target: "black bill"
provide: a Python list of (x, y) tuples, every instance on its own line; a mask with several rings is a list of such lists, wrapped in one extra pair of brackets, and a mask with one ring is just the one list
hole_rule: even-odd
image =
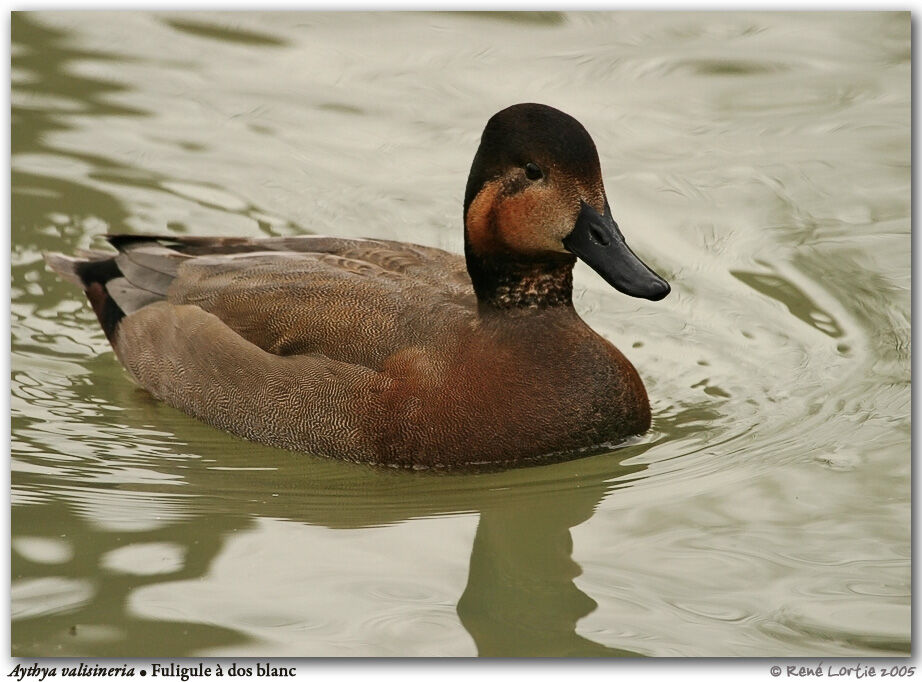
[(563, 241), (564, 247), (580, 258), (619, 291), (628, 295), (656, 301), (665, 297), (670, 291), (670, 285), (646, 265), (631, 251), (612, 216), (607, 202), (605, 208), (605, 214), (601, 215), (585, 202), (581, 202), (581, 209), (573, 230)]

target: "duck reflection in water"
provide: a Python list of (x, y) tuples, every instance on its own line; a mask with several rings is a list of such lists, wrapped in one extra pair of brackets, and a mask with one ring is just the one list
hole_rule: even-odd
[[(243, 461), (254, 456), (249, 447), (214, 441), (200, 460), (184, 458), (183, 479), (186, 489), (220, 491), (216, 494), (182, 499), (176, 520), (153, 531), (117, 532), (96, 528), (76, 503), (68, 513), (41, 505), (14, 507), (14, 522), (17, 528), (48, 528), (45, 518), (72, 517), (74, 527), (54, 530), (85, 539), (67, 572), (92, 578), (98, 587), (93, 597), (74, 610), (54, 616), (20, 617), (12, 623), (15, 655), (48, 655), (51, 646), (70, 655), (117, 656), (193, 656), (209, 650), (258, 656), (261, 643), (228, 621), (188, 623), (189, 611), (174, 621), (168, 600), (182, 597), (184, 583), (199, 592), (220, 574), (220, 561), (231, 543), (267, 519), (304, 523), (348, 533), (350, 529), (377, 528), (459, 513), (480, 513), (470, 557), (467, 583), (455, 607), (461, 624), (469, 633), (481, 657), (561, 657), (637, 656), (635, 652), (608, 647), (576, 633), (577, 622), (595, 609), (597, 604), (573, 583), (582, 570), (574, 560), (570, 529), (588, 520), (619, 477), (634, 476), (645, 467), (623, 464), (618, 451), (578, 462), (475, 476), (451, 476), (390, 472), (268, 450), (258, 453), (273, 470), (247, 472), (247, 485), (241, 485)], [(183, 549), (184, 564), (174, 572), (151, 575), (114, 574), (101, 569), (105, 555), (123, 544), (166, 541)], [(369, 641), (344, 647), (342, 643), (331, 645), (330, 655), (376, 655), (382, 644)], [(271, 612), (278, 604), (249, 602), (244, 584), (234, 594), (235, 612)], [(157, 618), (144, 617), (134, 593), (157, 585)], [(14, 552), (13, 577), (61, 568), (34, 566)], [(163, 415), (164, 408), (136, 389), (133, 407)], [(161, 464), (153, 466), (165, 475), (176, 473), (176, 461), (165, 452)], [(93, 628), (107, 628), (121, 636), (94, 640), (85, 636)], [(145, 486), (132, 485), (123, 498), (142, 504)], [(303, 612), (304, 624), (329, 617), (333, 614)], [(286, 655), (299, 655), (296, 642), (285, 643)], [(641, 443), (626, 450), (633, 457), (648, 446)], [(396, 574), (381, 573), (380, 581), (401, 580)], [(318, 651), (307, 629), (304, 644)], [(360, 610), (370, 613), (381, 606), (371, 602)], [(310, 548), (304, 548), (305, 566), (310, 570)], [(316, 577), (317, 589), (325, 589), (323, 576)], [(351, 592), (342, 599), (366, 599)], [(342, 500), (361, 501), (357, 505), (342, 504)], [(402, 613), (413, 619), (413, 609)], [(76, 635), (67, 633), (77, 623)]]
[(482, 510), (471, 554), (468, 583), (457, 607), (461, 622), (474, 639), (480, 656), (497, 657), (575, 657), (638, 656), (634, 652), (608, 647), (576, 633), (576, 622), (596, 609), (597, 603), (572, 582), (582, 571), (572, 557), (573, 545), (570, 529), (590, 518), (604, 491), (597, 488), (584, 489), (576, 487), (567, 490), (517, 499), (514, 495)]

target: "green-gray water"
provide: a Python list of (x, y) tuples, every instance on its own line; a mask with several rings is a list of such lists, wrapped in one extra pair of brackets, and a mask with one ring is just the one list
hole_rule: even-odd
[[(266, 14), (63, 12), (12, 16), (12, 653), (24, 656), (355, 655), (810, 656), (907, 654), (910, 644), (910, 26), (909, 13)], [(493, 112), (519, 101), (542, 101), (575, 115), (595, 137), (614, 214), (634, 249), (673, 284), (673, 294), (658, 304), (620, 296), (583, 265), (576, 272), (576, 305), (586, 320), (630, 356), (647, 384), (654, 411), (654, 429), (625, 448), (577, 461), (502, 473), (445, 476), (386, 471), (258, 446), (221, 433), (151, 399), (126, 379), (81, 293), (46, 270), (40, 253), (96, 246), (106, 230), (255, 236), (314, 233), (399, 239), (461, 251), (461, 203), (466, 174), (483, 125)]]

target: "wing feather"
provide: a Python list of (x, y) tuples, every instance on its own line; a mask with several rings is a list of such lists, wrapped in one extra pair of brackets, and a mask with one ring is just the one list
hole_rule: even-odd
[(317, 236), (267, 238), (157, 237), (150, 235), (111, 235), (108, 240), (120, 251), (115, 259), (123, 277), (108, 283), (110, 294), (127, 314), (163, 298), (176, 305), (193, 304), (216, 316), (233, 331), (264, 350), (277, 355), (323, 353), (336, 360), (378, 368), (392, 352), (441, 335), (434, 332), (447, 326), (465, 324), (477, 306), (462, 257), (431, 247), (380, 240), (345, 239)]

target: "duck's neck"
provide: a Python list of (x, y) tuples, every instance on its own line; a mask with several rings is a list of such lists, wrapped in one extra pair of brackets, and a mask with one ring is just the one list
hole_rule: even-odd
[(549, 254), (538, 259), (520, 259), (509, 255), (484, 257), (467, 248), (465, 257), (481, 312), (545, 309), (564, 306), (572, 308), (572, 272), (576, 258), (570, 254)]

